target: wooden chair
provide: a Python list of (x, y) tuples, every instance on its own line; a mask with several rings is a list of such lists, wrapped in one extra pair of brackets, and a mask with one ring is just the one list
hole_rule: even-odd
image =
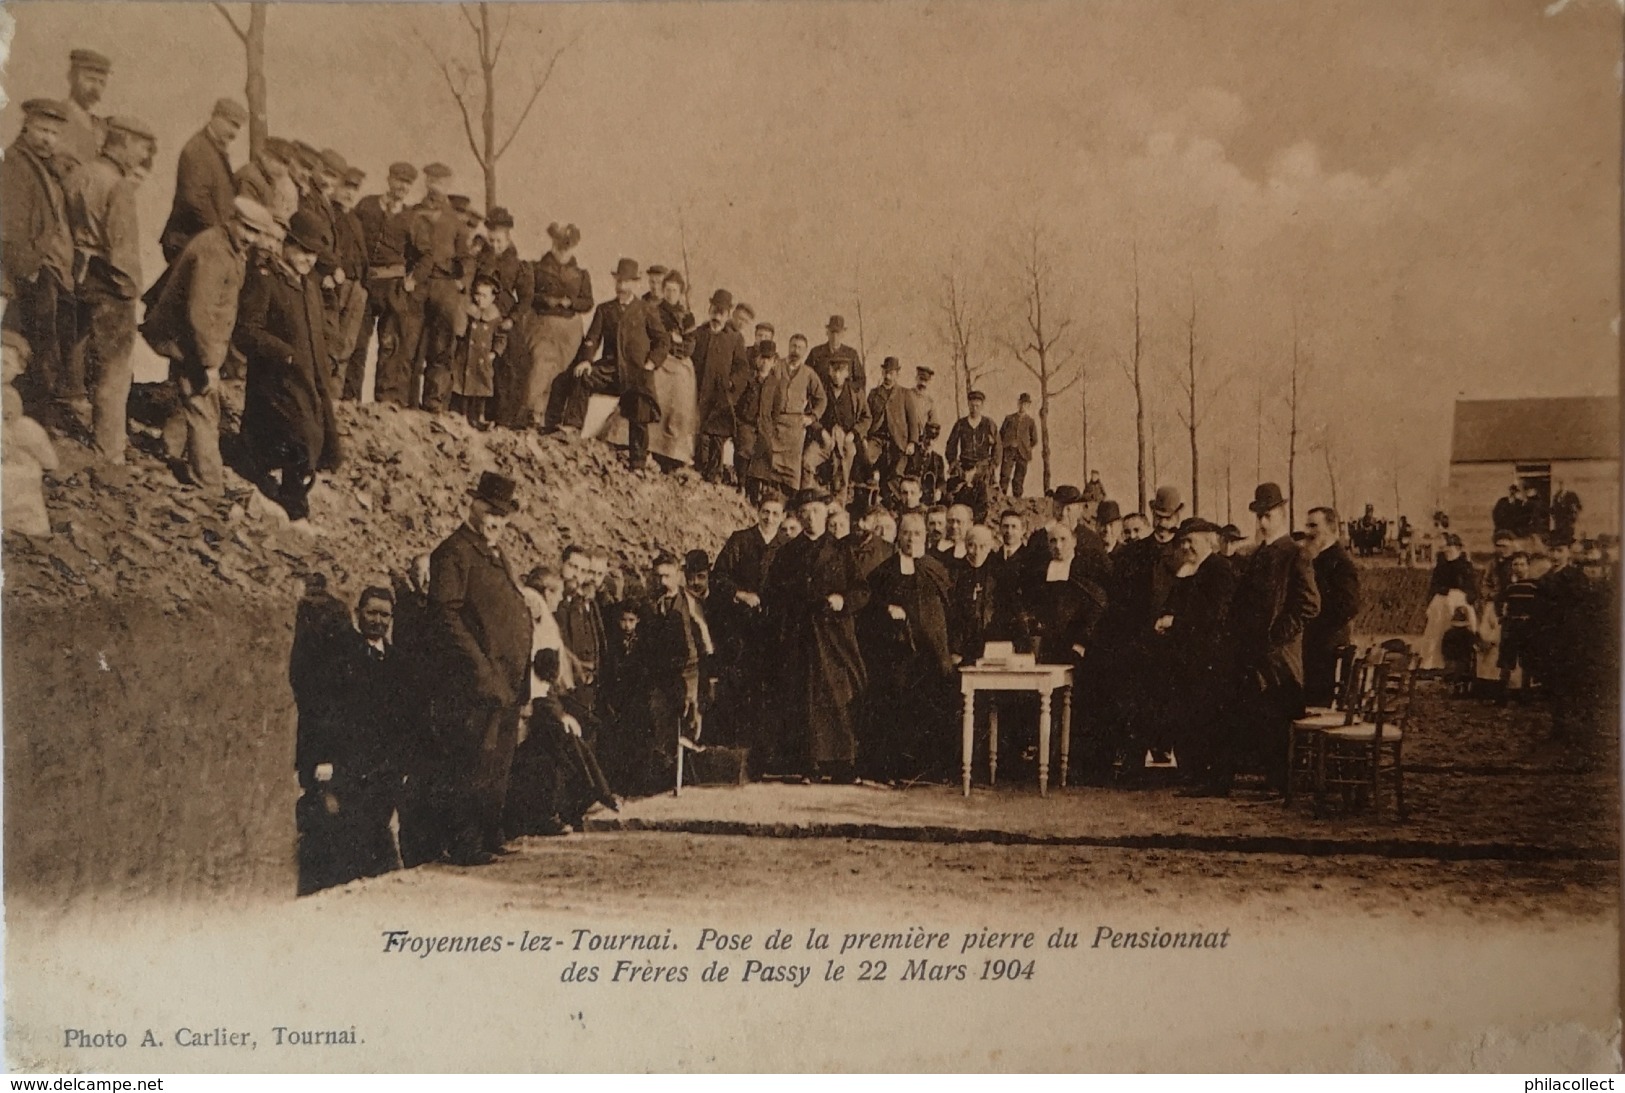
[(1371, 687), (1360, 720), (1342, 727), (1326, 730), (1320, 734), (1316, 793), (1318, 810), (1331, 788), (1339, 789), (1347, 805), (1359, 805), (1364, 798), (1380, 816), (1383, 782), (1392, 781), (1398, 818), (1405, 819), (1408, 814), (1404, 799), (1402, 749), (1412, 710), (1420, 656), (1405, 646), (1377, 650)]
[(1326, 730), (1344, 727), (1351, 723), (1360, 704), (1362, 691), (1369, 673), (1356, 645), (1350, 644), (1339, 648), (1334, 669), (1334, 705), (1330, 708), (1311, 708), (1304, 717), (1294, 720), (1289, 731), (1285, 804), (1291, 805), (1300, 782), (1313, 792), (1317, 782), (1319, 735)]

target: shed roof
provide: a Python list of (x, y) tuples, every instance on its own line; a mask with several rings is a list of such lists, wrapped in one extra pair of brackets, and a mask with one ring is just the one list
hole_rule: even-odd
[(1620, 412), (1618, 396), (1484, 400), (1458, 400), (1455, 405), (1451, 462), (1521, 462), (1620, 458)]

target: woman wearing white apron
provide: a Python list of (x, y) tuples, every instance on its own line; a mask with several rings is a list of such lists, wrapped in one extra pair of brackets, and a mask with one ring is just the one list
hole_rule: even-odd
[(1442, 640), (1457, 607), (1475, 605), (1478, 594), (1478, 578), (1469, 558), (1465, 555), (1460, 537), (1448, 532), (1443, 535), (1442, 551), (1435, 561), (1428, 592), (1427, 622), (1422, 641), (1420, 668), (1425, 671), (1437, 671), (1443, 669)]

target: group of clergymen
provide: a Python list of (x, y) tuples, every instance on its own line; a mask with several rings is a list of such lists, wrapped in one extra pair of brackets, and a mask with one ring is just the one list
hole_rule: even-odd
[(239, 470), (303, 526), (314, 476), (342, 459), (332, 403), (360, 397), (373, 359), (375, 400), (428, 411), (461, 413), (481, 429), (494, 425), (610, 437), (624, 443), (633, 468), (692, 466), (710, 481), (732, 481), (753, 497), (768, 485), (788, 494), (816, 483), (840, 497), (867, 488), (894, 499), (903, 476), (920, 478), (926, 496), (985, 497), (997, 485), (1019, 498), (1037, 434), (1026, 394), (996, 429), (976, 391), (940, 455), (930, 367), (916, 368), (914, 386), (900, 385), (901, 362), (889, 356), (874, 388), (838, 314), (818, 347), (796, 333), (782, 350), (773, 326), (725, 289), (715, 290), (700, 321), (687, 308), (689, 286), (681, 272), (622, 258), (613, 271), (615, 295), (595, 305), (591, 276), (573, 258), (581, 233), (573, 224), (549, 224), (550, 249), (534, 261), (519, 258), (508, 209), (474, 209), (445, 164), (393, 163), (383, 193), (360, 197), (366, 174), (336, 150), (271, 136), (236, 170), (229, 152), (248, 116), (240, 102), (222, 98), (179, 153), (172, 210), (159, 237), (167, 268), (149, 286), (143, 278), (135, 193), (151, 172), (158, 144), (149, 125), (129, 115), (96, 116), (113, 66), (106, 55), (79, 48), (70, 55), (69, 98), (26, 100), (22, 130), (0, 166), (5, 323), (32, 351), (21, 387), (26, 411), (58, 435), (81, 438), (110, 465), (124, 463), (136, 333), (170, 363), (171, 408), (149, 433), (183, 483), (216, 493), (225, 485), (220, 439), (222, 377), (246, 376)]
[[(1077, 671), (1083, 778), (1131, 783), (1173, 750), (1192, 793), (1228, 795), (1238, 771), (1256, 771), (1280, 785), (1288, 724), (1310, 700), (1330, 701), (1332, 663), (1358, 607), (1358, 578), (1330, 509), (1312, 510), (1302, 544), (1289, 533), (1286, 501), (1275, 483), (1259, 485), (1252, 506), (1258, 533), (1247, 543), (1200, 517), (1187, 517), (1177, 489), (1157, 490), (1144, 538), (1128, 539), (1117, 504), (1089, 505), (1075, 486), (1053, 491), (1051, 520), (1030, 531), (1022, 512), (923, 508), (911, 478), (901, 508), (836, 502), (816, 484), (786, 499), (769, 486), (757, 500), (757, 522), (732, 534), (713, 562), (701, 551), (657, 556), (647, 574), (615, 582), (606, 552), (567, 546), (558, 569), (538, 567), (521, 577), (500, 544), (517, 502), (513, 480), (487, 472), (474, 492), (467, 521), (392, 586), (365, 590), (353, 614), (317, 588), (302, 604), (291, 674), (300, 712), (301, 829), (307, 889), (436, 858), (477, 865), (506, 852), (513, 836), (580, 830), (590, 809), (671, 788), (680, 753), (719, 745), (746, 754), (753, 777), (905, 785), (949, 779), (956, 768), (955, 665), (976, 661), (995, 639)], [(1012, 761), (1031, 758), (1031, 739), (1011, 731)]]

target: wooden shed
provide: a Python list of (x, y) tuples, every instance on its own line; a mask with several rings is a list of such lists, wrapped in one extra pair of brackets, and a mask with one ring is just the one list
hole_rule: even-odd
[(1513, 482), (1549, 500), (1558, 488), (1573, 490), (1583, 503), (1575, 534), (1581, 538), (1619, 530), (1620, 409), (1618, 396), (1459, 401), (1455, 404), (1451, 462), (1445, 508), (1451, 519), (1451, 529), (1461, 534), (1470, 551), (1490, 550), (1492, 531), (1491, 509)]

